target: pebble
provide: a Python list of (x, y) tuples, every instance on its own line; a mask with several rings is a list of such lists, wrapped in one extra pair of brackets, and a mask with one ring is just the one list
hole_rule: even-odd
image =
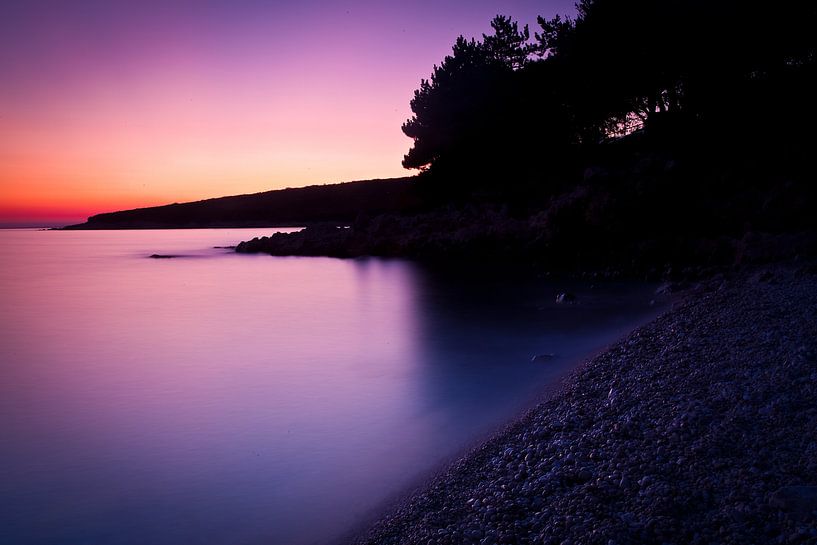
[[(817, 276), (779, 265), (771, 272), (740, 273), (717, 279), (717, 290), (704, 283), (654, 322), (641, 328), (576, 370), (557, 393), (408, 497), (354, 542), (359, 544), (382, 545), (441, 543), (582, 545), (688, 544), (817, 543), (817, 406)], [(759, 274), (775, 282), (758, 282)]]

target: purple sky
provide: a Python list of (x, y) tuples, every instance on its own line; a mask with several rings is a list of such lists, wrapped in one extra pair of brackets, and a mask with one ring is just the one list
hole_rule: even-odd
[(400, 160), (411, 144), (399, 127), (410, 114), (408, 103), (416, 86), (447, 53), (458, 34), (480, 37), (495, 14), (507, 14), (534, 27), (536, 15), (574, 12), (572, 1), (539, 1), (380, 2), (351, 0), (343, 2), (177, 1), (149, 2), (85, 1), (44, 2), (29, 0), (3, 3), (0, 18), (0, 223), (43, 220), (69, 221), (107, 210), (301, 185), (403, 175)]

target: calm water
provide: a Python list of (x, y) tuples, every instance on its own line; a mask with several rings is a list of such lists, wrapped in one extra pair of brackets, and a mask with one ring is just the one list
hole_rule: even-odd
[[(246, 256), (214, 248), (273, 231), (256, 229), (92, 232), (0, 231), (0, 531), (3, 544), (324, 544), (345, 533), (427, 472), (515, 414), (573, 364), (652, 315), (649, 286), (572, 286), (583, 303), (574, 307), (556, 306), (553, 297), (567, 287), (508, 271), (492, 272), (475, 267), (441, 271), (401, 261)], [(551, 363), (531, 363), (531, 356), (549, 351), (558, 355)], [(151, 253), (184, 254), (178, 259), (147, 259)]]

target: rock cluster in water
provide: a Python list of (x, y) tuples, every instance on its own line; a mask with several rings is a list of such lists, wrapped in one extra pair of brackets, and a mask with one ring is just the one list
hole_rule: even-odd
[[(550, 270), (574, 273), (590, 269), (620, 269), (629, 274), (642, 273), (668, 265), (716, 267), (774, 262), (799, 256), (817, 256), (817, 232), (813, 229), (760, 233), (743, 230), (750, 224), (776, 225), (773, 220), (749, 221), (746, 214), (728, 221), (719, 215), (714, 226), (693, 214), (675, 201), (679, 195), (695, 195), (687, 186), (682, 193), (673, 191), (656, 200), (640, 201), (641, 189), (617, 189), (614, 197), (607, 184), (589, 183), (548, 201), (548, 205), (524, 207), (475, 202), (453, 203), (405, 213), (386, 212), (372, 215), (361, 214), (352, 222), (308, 224), (303, 230), (247, 240), (236, 246), (238, 253), (264, 253), (277, 256), (325, 256), (345, 258), (369, 256), (394, 257), (429, 260), (506, 261), (537, 262)], [(666, 214), (669, 200), (685, 211), (681, 219)], [(788, 211), (787, 217), (798, 218), (805, 214)], [(701, 205), (697, 198), (688, 204), (693, 207)], [(736, 222), (734, 228), (721, 232), (731, 222)], [(646, 186), (658, 187), (652, 179)], [(656, 226), (644, 222), (657, 221)]]
[(713, 281), (691, 293), (686, 301), (583, 366), (567, 380), (562, 391), (444, 472), (358, 539), (358, 544), (461, 544), (630, 545), (641, 544), (817, 544), (817, 277), (812, 270), (777, 269), (737, 279)]

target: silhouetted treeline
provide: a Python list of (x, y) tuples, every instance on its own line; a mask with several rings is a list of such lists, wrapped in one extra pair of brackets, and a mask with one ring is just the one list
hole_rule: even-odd
[(762, 5), (750, 2), (689, 0), (582, 0), (574, 18), (540, 19), (534, 32), (501, 15), (492, 21), (492, 33), (479, 40), (457, 39), (452, 52), (421, 85), (410, 104), (414, 115), (402, 127), (415, 143), (403, 160), (404, 167), (422, 170), (417, 185), (428, 204), (422, 212), (361, 217), (344, 230), (328, 225), (246, 241), (237, 250), (278, 255), (387, 256), (533, 262), (551, 270), (579, 271), (596, 270), (654, 274), (720, 267), (817, 255), (817, 185), (814, 178), (817, 4), (792, 0)]
[(810, 154), (814, 139), (817, 52), (817, 3), (803, 0), (784, 0), (772, 3), (730, 0), (581, 0), (575, 17), (540, 18), (534, 32), (501, 15), (492, 21), (492, 33), (479, 40), (458, 38), (452, 51), (420, 86), (410, 104), (414, 115), (403, 126), (404, 133), (415, 140), (402, 165), (428, 172), (439, 191), (495, 189), (512, 192), (522, 186), (555, 185), (565, 171), (587, 162), (601, 144), (634, 131), (643, 132), (645, 145), (680, 150), (695, 147), (695, 151), (725, 157), (732, 151), (800, 161)]
[(67, 227), (65, 229), (139, 229), (162, 228), (239, 227), (296, 226), (317, 222), (349, 223), (362, 215), (395, 212), (411, 212), (419, 206), (416, 188), (410, 177), (396, 179), (371, 180), (276, 190), (253, 194), (224, 197), (192, 202), (129, 210), (100, 214), (90, 217), (86, 223)]

